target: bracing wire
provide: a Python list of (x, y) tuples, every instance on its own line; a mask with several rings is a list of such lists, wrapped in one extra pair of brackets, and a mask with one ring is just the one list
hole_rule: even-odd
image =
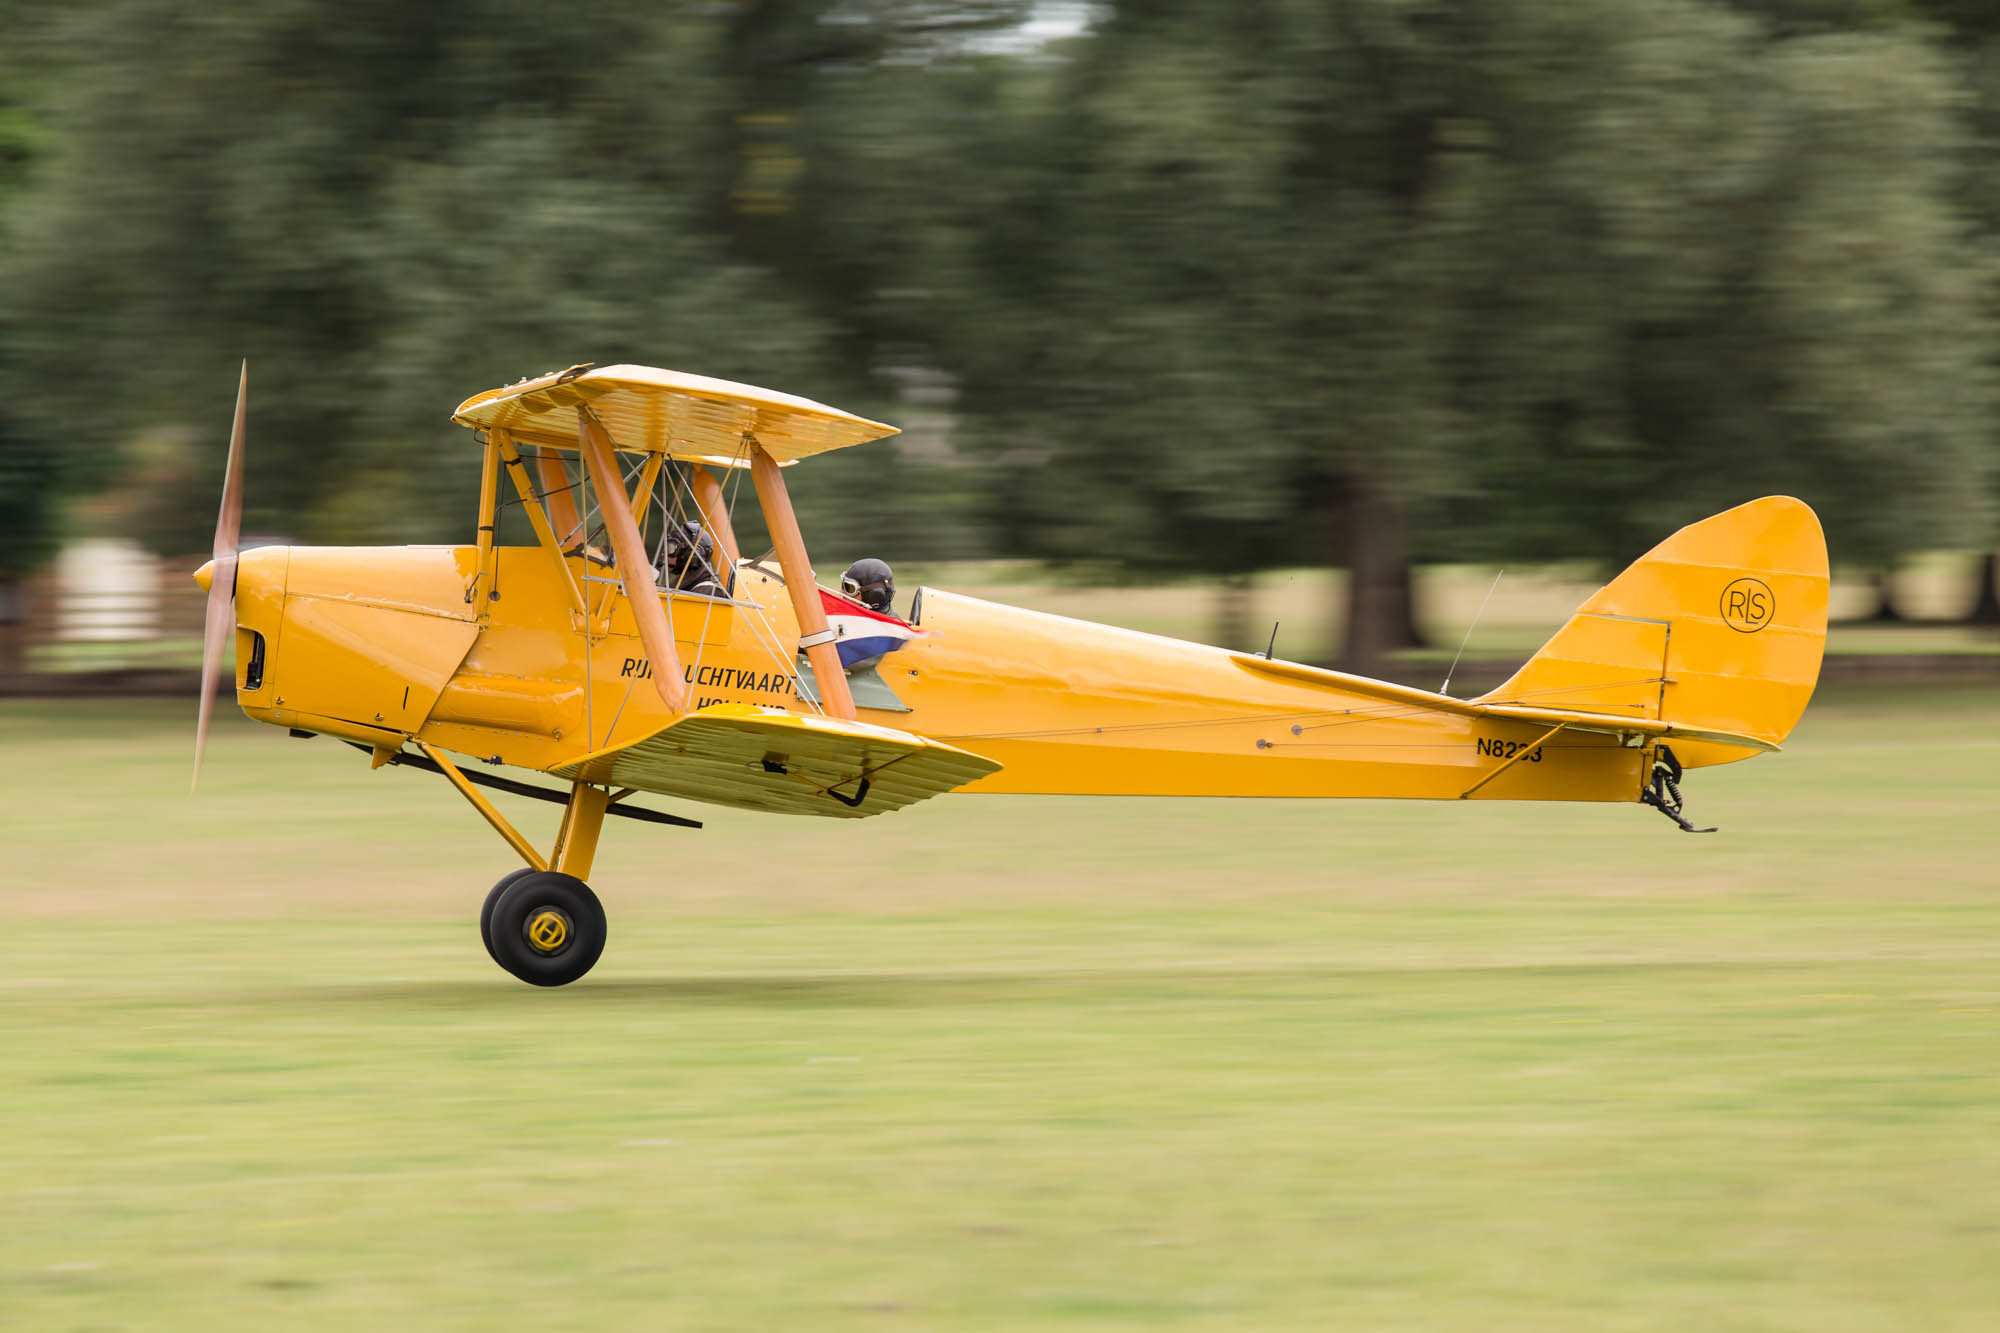
[(1448, 669), (1439, 691), (1440, 694), (1448, 694), (1451, 677), (1460, 661), (1473, 631), (1481, 618), (1504, 572), (1504, 567), (1497, 571), (1494, 579), (1474, 616)]

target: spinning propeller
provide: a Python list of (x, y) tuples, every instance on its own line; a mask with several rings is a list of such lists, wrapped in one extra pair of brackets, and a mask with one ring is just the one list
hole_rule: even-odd
[(235, 624), (234, 608), (243, 489), (243, 463), (247, 386), (247, 359), (240, 376), (223, 490), (206, 586), (207, 597), (201, 673), (201, 688), (193, 775), (190, 788), (192, 794), (198, 781), (226, 646)]

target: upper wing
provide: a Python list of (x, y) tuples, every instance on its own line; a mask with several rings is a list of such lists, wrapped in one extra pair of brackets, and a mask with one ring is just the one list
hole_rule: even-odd
[(1000, 769), (998, 762), (909, 733), (874, 725), (745, 704), (716, 704), (681, 717), (636, 743), (602, 751), (550, 770), (558, 776), (755, 810), (841, 818), (861, 818), (892, 811), (953, 789)]
[(577, 449), (579, 407), (589, 407), (620, 450), (655, 453), (721, 466), (748, 466), (742, 442), (750, 434), (780, 464), (898, 433), (897, 429), (808, 399), (755, 386), (647, 366), (623, 364), (601, 367), (579, 367), (481, 393), (460, 404), (452, 420), (472, 428), (502, 428), (523, 442), (561, 449)]

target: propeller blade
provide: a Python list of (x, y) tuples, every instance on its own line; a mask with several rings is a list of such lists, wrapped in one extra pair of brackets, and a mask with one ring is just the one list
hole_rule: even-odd
[(247, 395), (247, 358), (241, 369), (221, 503), (214, 539), (211, 578), (207, 591), (199, 710), (191, 794), (198, 784), (225, 649), (234, 627), (234, 600), (243, 491), (243, 459)]

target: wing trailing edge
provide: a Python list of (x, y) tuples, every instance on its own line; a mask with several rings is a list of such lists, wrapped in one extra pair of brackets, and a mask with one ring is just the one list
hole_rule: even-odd
[(686, 715), (635, 742), (607, 749), (548, 770), (557, 776), (759, 811), (839, 818), (862, 818), (889, 812), (956, 788), (1001, 769), (1000, 763), (955, 747), (891, 728), (749, 704), (715, 704)]

